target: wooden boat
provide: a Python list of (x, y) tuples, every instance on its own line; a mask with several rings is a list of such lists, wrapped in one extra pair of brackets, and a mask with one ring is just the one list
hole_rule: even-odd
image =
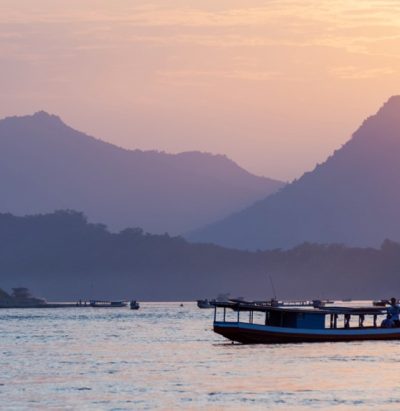
[(125, 307), (127, 306), (127, 302), (123, 301), (109, 301), (95, 300), (91, 300), (89, 304), (91, 307), (100, 308), (118, 308)]
[(130, 309), (133, 310), (138, 310), (140, 307), (139, 303), (135, 300), (131, 300), (133, 301), (130, 301)]
[(228, 303), (215, 303), (213, 330), (217, 333), (235, 342), (246, 344), (254, 344), (320, 342), (356, 341), (365, 340), (389, 340), (400, 339), (400, 328), (384, 328), (378, 325), (378, 320), (385, 318), (386, 312), (385, 308), (371, 307), (341, 307), (337, 306), (313, 308), (263, 305), (250, 303), (228, 302)]
[(205, 309), (209, 309), (214, 308), (216, 300), (213, 300), (203, 299), (201, 300), (197, 300), (197, 304), (198, 308)]
[(259, 306), (286, 307), (310, 307), (319, 308), (324, 306), (328, 304), (334, 304), (334, 301), (330, 300), (322, 300), (318, 299), (310, 300), (286, 300), (284, 301), (280, 300), (274, 299), (259, 301), (255, 301), (249, 302), (242, 299), (229, 299), (229, 302), (251, 304)]
[(380, 307), (384, 307), (389, 304), (391, 303), (387, 300), (376, 300), (372, 302), (373, 306)]
[(274, 299), (273, 299), (265, 301), (267, 305), (285, 307), (312, 307), (316, 308), (324, 306), (327, 304), (333, 304), (334, 302), (330, 300), (322, 300), (318, 299), (310, 300), (297, 300), (281, 301)]

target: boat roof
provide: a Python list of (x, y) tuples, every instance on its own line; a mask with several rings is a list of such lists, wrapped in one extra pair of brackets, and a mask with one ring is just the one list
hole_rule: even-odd
[(353, 307), (336, 306), (310, 307), (282, 306), (272, 306), (269, 304), (256, 302), (258, 303), (242, 302), (236, 301), (234, 302), (231, 301), (227, 302), (218, 302), (214, 303), (215, 307), (229, 308), (238, 311), (253, 311), (266, 312), (273, 311), (297, 313), (320, 314), (318, 315), (339, 314), (362, 315), (381, 315), (387, 312), (384, 307), (367, 307), (363, 306)]

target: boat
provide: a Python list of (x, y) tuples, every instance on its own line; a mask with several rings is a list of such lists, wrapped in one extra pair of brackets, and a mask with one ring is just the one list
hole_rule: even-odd
[(131, 300), (130, 303), (130, 309), (133, 310), (138, 310), (140, 308), (140, 304), (135, 300)]
[(13, 290), (12, 294), (8, 294), (8, 293), (1, 289), (0, 290), (0, 308), (46, 308), (51, 306), (46, 300), (32, 296), (28, 288), (24, 287), (19, 287), (11, 289)]
[(125, 307), (128, 305), (127, 302), (123, 301), (111, 301), (95, 300), (91, 300), (89, 304), (91, 307), (100, 308), (118, 308)]
[(215, 299), (213, 300), (204, 299), (200, 300), (197, 300), (197, 304), (198, 308), (205, 309), (209, 309), (214, 308), (216, 300)]
[(372, 303), (373, 306), (380, 307), (384, 307), (389, 304), (391, 303), (387, 300), (374, 300)]
[(386, 317), (386, 309), (379, 307), (343, 307), (337, 306), (325, 307), (299, 307), (264, 305), (252, 303), (228, 302), (222, 303), (216, 302), (215, 307), (213, 329), (215, 333), (219, 334), (232, 341), (247, 344), (254, 344), (324, 342), (354, 341), (367, 340), (395, 340), (400, 339), (400, 328), (383, 328), (378, 320)]
[(239, 303), (243, 303), (254, 304), (260, 306), (287, 307), (313, 307), (315, 308), (322, 307), (328, 304), (332, 304), (335, 302), (331, 300), (322, 300), (318, 299), (310, 300), (278, 300), (274, 298), (269, 300), (257, 301), (249, 302), (242, 299), (229, 299), (230, 302)]

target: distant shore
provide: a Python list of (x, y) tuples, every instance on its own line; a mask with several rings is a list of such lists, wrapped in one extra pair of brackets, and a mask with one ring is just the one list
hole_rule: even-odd
[(14, 304), (6, 305), (0, 304), (0, 309), (16, 309), (29, 308), (27, 309), (34, 308), (41, 308), (39, 309), (46, 308), (71, 308), (75, 307), (80, 308), (87, 308), (91, 307), (88, 303), (85, 307), (85, 305), (80, 305), (76, 303), (47, 303), (43, 304), (34, 304), (30, 305), (22, 304)]

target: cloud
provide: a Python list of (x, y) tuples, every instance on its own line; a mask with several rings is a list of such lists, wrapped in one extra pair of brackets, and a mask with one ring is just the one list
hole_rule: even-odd
[(265, 47), (277, 45), (296, 47), (321, 46), (339, 48), (351, 53), (369, 53), (369, 43), (379, 41), (375, 32), (380, 29), (382, 42), (388, 31), (393, 35), (400, 35), (399, 18), (400, 2), (367, 0), (360, 2), (344, 0), (320, 1), (312, 0), (308, 2), (287, 0), (262, 2), (255, 1), (251, 2), (240, 1), (224, 2), (225, 6), (215, 9), (214, 2), (197, 0), (189, 4), (176, 1), (154, 1), (150, 5), (145, 1), (106, 3), (98, 0), (88, 1), (64, 0), (56, 2), (37, 0), (35, 9), (26, 7), (7, 0), (0, 8), (0, 21), (3, 27), (12, 24), (15, 32), (8, 31), (2, 36), (20, 36), (28, 31), (25, 26), (36, 27), (41, 31), (56, 36), (71, 36), (71, 46), (81, 50), (100, 49), (117, 46), (126, 47), (131, 43), (176, 44), (191, 43), (195, 45), (214, 47)]
[[(339, 136), (348, 136), (359, 121), (389, 95), (398, 92), (400, 69), (400, 1), (379, 0), (66, 0), (0, 0), (0, 91), (7, 101), (1, 111), (10, 114), (46, 107), (76, 121), (77, 126), (100, 136), (118, 139), (113, 126), (117, 127), (121, 136), (136, 136), (131, 146), (148, 146), (146, 139), (151, 137), (155, 147), (176, 151), (182, 149), (181, 141), (194, 146), (198, 132), (197, 146), (213, 151), (230, 151), (239, 159), (247, 156), (247, 164), (258, 162), (260, 170), (276, 162), (283, 169), (290, 163), (296, 168), (300, 158), (309, 156), (309, 165), (321, 155), (311, 158), (311, 147), (331, 147), (335, 147)], [(346, 102), (344, 117), (335, 109)], [(292, 162), (286, 159), (288, 148), (294, 152)], [(241, 146), (244, 136), (249, 142)]]
[(341, 79), (352, 80), (360, 80), (378, 78), (384, 76), (395, 74), (398, 71), (390, 67), (370, 68), (366, 68), (350, 66), (343, 66), (339, 67), (334, 67), (330, 70), (330, 74), (336, 77)]
[(169, 79), (176, 79), (187, 78), (192, 79), (197, 77), (200, 78), (213, 78), (236, 79), (256, 81), (262, 81), (275, 79), (281, 75), (281, 73), (274, 71), (265, 71), (228, 70), (224, 71), (220, 70), (178, 70), (174, 71), (158, 71), (157, 74), (161, 77)]

